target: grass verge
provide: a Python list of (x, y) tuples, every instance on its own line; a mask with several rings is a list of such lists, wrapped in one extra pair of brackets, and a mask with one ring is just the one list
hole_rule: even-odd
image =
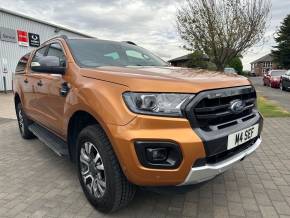
[(265, 118), (266, 117), (290, 117), (290, 113), (286, 110), (280, 106), (278, 105), (274, 102), (269, 100), (264, 97), (258, 97), (258, 106), (259, 110)]

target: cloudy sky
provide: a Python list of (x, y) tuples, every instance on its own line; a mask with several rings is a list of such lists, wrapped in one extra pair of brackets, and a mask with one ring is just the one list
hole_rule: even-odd
[[(138, 44), (153, 51), (166, 60), (188, 53), (181, 48), (183, 44), (177, 34), (175, 20), (176, 10), (182, 0), (85, 0), (8, 0), (0, 0), (0, 7), (21, 13), (43, 20), (55, 23), (100, 38), (121, 41), (127, 40), (136, 42)], [(278, 27), (285, 16), (290, 13), (290, 0), (272, 0), (272, 17), (265, 35), (265, 43), (262, 43), (250, 49), (244, 56), (243, 61), (245, 69), (250, 69), (249, 63), (254, 60), (270, 52), (272, 46), (274, 45), (273, 34), (277, 31)]]

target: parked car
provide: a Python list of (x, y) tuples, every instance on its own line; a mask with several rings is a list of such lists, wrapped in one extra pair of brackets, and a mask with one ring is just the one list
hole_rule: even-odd
[(254, 70), (250, 71), (249, 72), (249, 76), (254, 77), (256, 77), (257, 76)]
[(285, 74), (281, 76), (280, 89), (284, 91), (285, 89), (286, 91), (290, 90), (290, 70), (288, 70)]
[(13, 81), (15, 106), (20, 132), (23, 138), (29, 139), (35, 136), (59, 155), (69, 157), (76, 165), (80, 184), (88, 201), (97, 209), (104, 212), (111, 212), (125, 206), (133, 199), (137, 186), (178, 186), (194, 184), (209, 180), (228, 169), (255, 151), (262, 142), (260, 137), (263, 125), (263, 119), (256, 107), (256, 91), (247, 78), (240, 76), (206, 71), (201, 74), (198, 70), (171, 67), (161, 59), (141, 47), (123, 42), (117, 42), (93, 39), (75, 39), (62, 36), (49, 40), (20, 60)]
[(224, 68), (224, 72), (226, 73), (237, 74), (236, 70), (233, 68)]
[(270, 70), (269, 72), (264, 74), (263, 78), (263, 82), (264, 86), (269, 86), (273, 88), (279, 88), (280, 86), (280, 84), (281, 76), (285, 74), (286, 70)]

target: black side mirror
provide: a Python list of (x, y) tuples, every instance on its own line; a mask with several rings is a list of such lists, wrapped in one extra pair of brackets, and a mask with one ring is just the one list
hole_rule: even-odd
[(36, 72), (44, 73), (57, 74), (61, 74), (61, 75), (65, 74), (66, 66), (65, 62), (61, 62), (59, 57), (53, 56), (46, 56), (42, 57), (39, 57), (37, 61), (33, 61), (31, 64), (31, 70), (35, 71)]

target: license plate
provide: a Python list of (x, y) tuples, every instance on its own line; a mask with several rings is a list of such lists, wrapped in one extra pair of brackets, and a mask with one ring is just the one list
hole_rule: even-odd
[(229, 150), (247, 142), (254, 138), (258, 136), (259, 132), (259, 124), (255, 125), (246, 129), (240, 131), (232, 134), (228, 136), (228, 142), (227, 149)]

